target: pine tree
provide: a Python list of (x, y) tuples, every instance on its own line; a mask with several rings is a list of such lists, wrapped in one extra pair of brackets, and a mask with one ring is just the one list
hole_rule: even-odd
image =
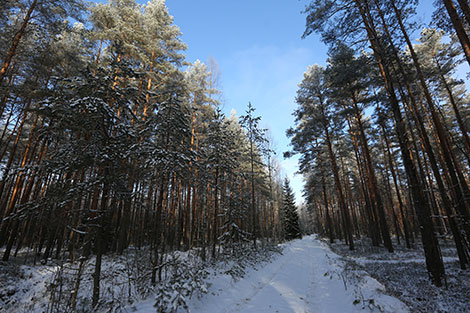
[(259, 228), (259, 222), (257, 218), (258, 216), (256, 201), (256, 192), (258, 188), (257, 175), (259, 172), (259, 167), (263, 165), (260, 159), (259, 153), (265, 141), (265, 129), (260, 128), (259, 123), (261, 116), (254, 116), (255, 109), (250, 102), (246, 111), (246, 115), (241, 116), (241, 124), (245, 130), (248, 141), (248, 160), (250, 169), (249, 178), (251, 185), (251, 195), (252, 233), (253, 246), (256, 250), (256, 242), (259, 236), (258, 232)]
[(338, 154), (337, 149), (334, 143), (336, 139), (336, 131), (342, 129), (344, 123), (334, 111), (333, 102), (328, 98), (327, 79), (324, 68), (318, 65), (314, 65), (309, 67), (304, 74), (304, 78), (298, 88), (296, 101), (300, 107), (294, 112), (295, 120), (298, 127), (289, 129), (286, 134), (292, 138), (293, 153), (299, 153), (305, 155), (301, 162), (307, 171), (309, 167), (308, 163), (317, 161), (319, 150), (316, 149), (315, 143), (320, 141), (326, 149), (334, 180), (335, 192), (336, 192), (340, 218), (343, 231), (350, 250), (354, 250), (353, 232), (351, 218), (351, 209), (348, 205), (338, 163)]
[(283, 231), (283, 236), (285, 240), (290, 240), (298, 238), (301, 238), (301, 234), (299, 221), (299, 217), (295, 203), (294, 195), (289, 181), (286, 176), (284, 183), (282, 187), (283, 193), (283, 202), (281, 212), (281, 220)]
[[(18, 55), (19, 49), (27, 34), (32, 26), (36, 26), (40, 31), (41, 37), (50, 36), (51, 39), (60, 32), (60, 28), (66, 23), (67, 18), (71, 17), (77, 20), (82, 20), (82, 15), (85, 8), (84, 2), (80, 0), (72, 0), (68, 1), (60, 0), (35, 0), (29, 1), (24, 0), (6, 4), (7, 12), (15, 12), (16, 16), (10, 21), (5, 29), (10, 38), (6, 40), (8, 44), (2, 47), (0, 53), (2, 57), (2, 64), (0, 70), (0, 86), (4, 84), (4, 79), (7, 75), (11, 67), (14, 57)], [(7, 28), (17, 29), (13, 31)], [(1, 16), (5, 12), (0, 12)], [(6, 2), (2, 2), (2, 7), (5, 3)]]
[(392, 242), (391, 241), (383, 202), (378, 187), (379, 187), (371, 154), (371, 150), (365, 129), (367, 123), (364, 119), (363, 112), (371, 103), (371, 98), (367, 91), (367, 87), (371, 85), (367, 74), (370, 70), (368, 57), (364, 54), (359, 57), (354, 57), (354, 51), (344, 45), (331, 46), (329, 64), (326, 73), (330, 89), (330, 97), (336, 104), (337, 112), (343, 115), (347, 122), (351, 133), (356, 153), (360, 153), (364, 160), (364, 172), (363, 179), (366, 186), (368, 195), (370, 198), (371, 210), (375, 220), (374, 222), (381, 231), (383, 241), (389, 252), (393, 252)]
[[(406, 29), (410, 27), (408, 19), (415, 11), (415, 1), (382, 1), (378, 0), (370, 1), (365, 0), (323, 1), (312, 1), (306, 10), (307, 15), (307, 28), (303, 36), (307, 36), (314, 31), (320, 33), (327, 44), (332, 45), (339, 41), (349, 44), (354, 44), (368, 40), (371, 46), (371, 53), (374, 57), (378, 72), (382, 78), (380, 88), (384, 90), (388, 97), (388, 101), (383, 103), (393, 114), (397, 136), (408, 185), (410, 189), (413, 208), (416, 212), (426, 257), (426, 265), (432, 281), (436, 286), (441, 286), (445, 275), (444, 267), (438, 241), (434, 231), (434, 225), (431, 217), (433, 213), (432, 209), (435, 204), (434, 198), (428, 196), (426, 187), (430, 182), (426, 179), (425, 164), (416, 141), (417, 135), (411, 122), (416, 121), (420, 135), (426, 136), (428, 131), (422, 131), (423, 118), (419, 116), (415, 119), (417, 108), (416, 94), (418, 90), (423, 93), (428, 105), (427, 109), (430, 114), (432, 126), (436, 128), (442, 154), (452, 179), (452, 184), (456, 190), (459, 197), (462, 193), (458, 190), (460, 182), (463, 189), (467, 186), (459, 176), (456, 164), (452, 164), (447, 137), (436, 113), (434, 104), (420, 67), (419, 63), (409, 40)], [(413, 62), (406, 68), (397, 48), (397, 42), (402, 43), (404, 39), (411, 54)], [(409, 70), (413, 69), (419, 84), (411, 83)], [(398, 25), (399, 29), (390, 26)], [(430, 149), (426, 149), (430, 157)]]

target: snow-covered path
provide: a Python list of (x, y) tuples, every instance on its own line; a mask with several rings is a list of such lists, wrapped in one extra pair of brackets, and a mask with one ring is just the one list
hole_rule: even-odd
[[(283, 254), (259, 270), (250, 270), (244, 278), (237, 282), (233, 282), (229, 277), (217, 276), (211, 281), (212, 285), (208, 294), (198, 299), (192, 299), (189, 307), (191, 313), (285, 313), (292, 312), (305, 313), (309, 312), (314, 313), (329, 312), (327, 313), (366, 312), (408, 312), (406, 306), (397, 299), (385, 295), (380, 292), (384, 288), (376, 280), (363, 275), (352, 284), (343, 274), (341, 261), (328, 247), (313, 236), (309, 236), (286, 244)], [(154, 312), (155, 308), (143, 304), (138, 307), (138, 312)]]

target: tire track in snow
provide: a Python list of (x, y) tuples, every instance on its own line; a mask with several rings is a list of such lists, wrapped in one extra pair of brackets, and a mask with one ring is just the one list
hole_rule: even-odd
[[(295, 264), (304, 270), (303, 273), (308, 271), (308, 275), (300, 275), (296, 281), (298, 282), (301, 277), (308, 286), (311, 282), (313, 277), (313, 263), (307, 255), (306, 242), (302, 242), (298, 240), (285, 249), (284, 254), (273, 262), (280, 264), (270, 274), (269, 276), (255, 286), (253, 291), (245, 298), (231, 305), (223, 313), (256, 312), (258, 312), (258, 309), (247, 307), (252, 303), (254, 307), (253, 301), (266, 302), (261, 299), (257, 299), (258, 295), (268, 287), (279, 291), (278, 297), (284, 298), (290, 307), (295, 306), (303, 311), (294, 310), (295, 312), (312, 313), (309, 309), (310, 303), (308, 300), (308, 291), (312, 288), (302, 288), (306, 293), (299, 294), (298, 292), (294, 292), (285, 287), (285, 283), (286, 277), (282, 277), (284, 273), (288, 271)], [(282, 311), (277, 311), (275, 307), (269, 306), (274, 312), (284, 312)], [(302, 253), (302, 257), (298, 256), (300, 250)], [(266, 265), (266, 267), (271, 267), (273, 263)]]
[[(271, 273), (266, 282), (262, 282), (258, 283), (258, 286), (254, 287), (254, 289), (252, 293), (247, 297), (245, 299), (241, 299), (241, 301), (235, 303), (230, 307), (226, 310), (221, 313), (237, 313), (244, 309), (245, 305), (249, 303), (254, 297), (259, 294), (259, 292), (269, 284), (271, 284), (274, 278), (279, 272), (283, 266), (287, 263), (287, 259), (285, 261), (281, 263), (277, 269)], [(285, 256), (283, 255), (282, 255), (278, 258), (282, 258)], [(270, 264), (266, 265), (269, 266)]]
[[(339, 256), (332, 252), (326, 244), (318, 240), (312, 235), (299, 240), (286, 243), (284, 253), (262, 268), (248, 271), (244, 278), (234, 283), (223, 282), (228, 278), (221, 278), (216, 282), (218, 293), (213, 293), (194, 302), (190, 309), (194, 313), (314, 313), (375, 312), (409, 312), (404, 304), (395, 298), (382, 294), (383, 286), (369, 276), (363, 276), (361, 280), (349, 282), (345, 289), (343, 264)], [(357, 305), (357, 299), (375, 299), (374, 305), (370, 306)]]

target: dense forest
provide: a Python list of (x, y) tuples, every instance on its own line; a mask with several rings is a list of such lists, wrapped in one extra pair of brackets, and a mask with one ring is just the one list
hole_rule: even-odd
[(460, 66), (470, 64), (470, 7), (467, 0), (436, 0), (433, 22), (425, 28), (416, 21), (417, 0), (312, 0), (305, 10), (306, 24), (304, 37), (317, 32), (330, 50), (326, 67), (312, 65), (306, 70), (296, 96), (295, 125), (287, 131), (293, 148), (284, 157), (300, 154), (300, 172), (304, 177), (306, 202), (300, 223), (289, 181), (283, 179), (269, 132), (259, 125), (261, 120), (251, 102), (242, 116), (224, 116), (218, 87), (219, 71), (216, 61), (187, 63), (184, 56), (185, 44), (163, 0), (152, 0), (142, 6), (134, 0), (115, 0), (91, 4), (78, 0), (2, 0), (0, 6), (0, 245), (3, 263), (21, 256), (21, 262), (45, 263), (60, 259), (77, 265), (74, 289), (67, 300), (67, 309), (74, 312), (84, 264), (94, 258), (92, 307), (100, 302), (100, 277), (103, 255), (122, 254), (131, 247), (146, 250), (150, 285), (160, 282), (168, 251), (197, 251), (197, 257), (204, 261), (239, 256), (285, 240), (297, 238), (311, 229), (333, 242), (340, 238), (354, 251), (355, 241), (368, 236), (373, 246), (382, 246), (393, 254), (396, 244), (414, 248), (421, 241), (430, 278), (437, 287), (445, 284), (445, 268), (440, 249), (440, 240), (454, 240), (461, 270), (470, 267), (470, 100)]
[(84, 262), (91, 254), (96, 256), (94, 275), (93, 306), (99, 299), (101, 257), (109, 253), (121, 253), (130, 246), (150, 247), (148, 259), (153, 269), (150, 280), (153, 284), (162, 276), (158, 270), (165, 252), (172, 250), (198, 248), (201, 259), (216, 258), (220, 253), (237, 254), (247, 246), (278, 240), (282, 233), (278, 214), (282, 199), (279, 168), (266, 131), (260, 127), (260, 117), (256, 116), (254, 107), (249, 104), (245, 115), (226, 117), (220, 110), (217, 62), (187, 64), (182, 53), (186, 47), (163, 1), (155, 0), (141, 6), (133, 0), (117, 0), (86, 6), (81, 0), (34, 1), (3, 1), (1, 7), (1, 111), (0, 245), (3, 249), (2, 261), (7, 261), (24, 248), (28, 248), (30, 260), (46, 262), (51, 258), (65, 258), (71, 262)]
[[(330, 48), (327, 67), (315, 65), (308, 68), (297, 92), (296, 126), (286, 132), (292, 139), (293, 152), (301, 155), (301, 171), (308, 181), (305, 190), (308, 208), (313, 212), (316, 230), (331, 239), (343, 238), (351, 250), (355, 249), (354, 240), (364, 235), (369, 237), (373, 246), (383, 245), (390, 252), (394, 252), (392, 236), (396, 237), (397, 245), (403, 240), (408, 248), (412, 248), (420, 237), (424, 249), (426, 264), (432, 282), (437, 286), (442, 286), (445, 280), (445, 270), (439, 244), (441, 238), (452, 235), (462, 270), (470, 266), (470, 198), (469, 181), (470, 175), (469, 100), (464, 81), (457, 77), (459, 65), (470, 60), (468, 51), (470, 43), (466, 29), (470, 27), (470, 8), (467, 1), (459, 1), (455, 5), (452, 0), (437, 1), (432, 26), (421, 29), (414, 18), (418, 1), (381, 0), (329, 1), (316, 0), (306, 8), (307, 22), (304, 37), (316, 31)], [(419, 35), (414, 45), (409, 37), (415, 34)]]

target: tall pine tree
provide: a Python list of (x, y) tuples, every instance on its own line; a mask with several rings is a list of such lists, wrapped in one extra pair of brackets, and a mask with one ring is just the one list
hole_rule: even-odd
[(283, 198), (282, 215), (281, 219), (283, 230), (284, 240), (290, 240), (298, 238), (301, 238), (300, 228), (299, 221), (299, 216), (297, 212), (292, 189), (289, 182), (288, 178), (285, 178), (283, 186)]

